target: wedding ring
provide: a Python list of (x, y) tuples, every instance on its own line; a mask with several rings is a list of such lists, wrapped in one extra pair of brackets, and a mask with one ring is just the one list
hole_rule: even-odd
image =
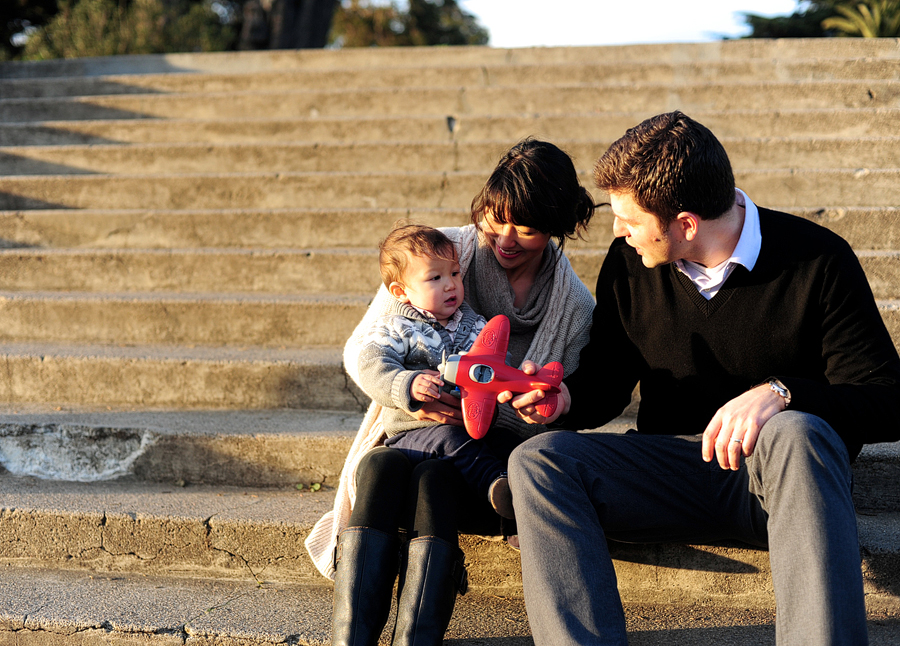
[(732, 442), (741, 443), (743, 442), (743, 438), (732, 438), (731, 440)]

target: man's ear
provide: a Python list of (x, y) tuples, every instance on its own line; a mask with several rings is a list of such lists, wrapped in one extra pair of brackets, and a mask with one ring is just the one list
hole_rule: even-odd
[(406, 288), (400, 283), (394, 280), (388, 287), (389, 291), (394, 298), (403, 303), (408, 304), (410, 300), (406, 292)]
[(701, 219), (697, 214), (690, 212), (682, 212), (678, 214), (673, 222), (673, 226), (676, 226), (682, 237), (687, 241), (693, 240), (696, 236), (699, 230)]

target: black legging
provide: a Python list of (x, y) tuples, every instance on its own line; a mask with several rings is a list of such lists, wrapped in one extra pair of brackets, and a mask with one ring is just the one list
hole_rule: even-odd
[(392, 534), (403, 528), (411, 539), (420, 536), (436, 536), (455, 545), (458, 544), (458, 531), (487, 535), (500, 533), (500, 521), (486, 500), (482, 501), (474, 497), (455, 468), (445, 460), (427, 459), (413, 466), (401, 451), (385, 447), (379, 447), (364, 455), (357, 469), (357, 497), (349, 522), (350, 527), (365, 526)]

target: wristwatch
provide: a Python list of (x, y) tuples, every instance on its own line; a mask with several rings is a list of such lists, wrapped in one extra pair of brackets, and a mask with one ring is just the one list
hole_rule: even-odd
[(791, 399), (791, 395), (789, 390), (777, 379), (769, 379), (767, 382), (771, 390), (781, 396), (785, 401), (785, 407), (789, 406)]

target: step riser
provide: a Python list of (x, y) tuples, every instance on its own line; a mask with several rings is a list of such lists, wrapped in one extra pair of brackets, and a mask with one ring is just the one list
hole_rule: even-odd
[[(462, 209), (430, 210), (426, 209), (297, 211), (293, 210), (259, 211), (149, 211), (137, 209), (133, 211), (34, 211), (0, 212), (0, 239), (10, 247), (160, 248), (175, 249), (202, 248), (324, 248), (329, 247), (375, 249), (380, 239), (401, 219), (436, 227), (469, 224), (469, 211)], [(831, 229), (846, 239), (856, 250), (892, 250), (900, 248), (900, 208), (842, 208), (824, 210), (792, 209), (793, 214), (805, 217)], [(607, 206), (596, 211), (584, 240), (567, 240), (566, 249), (605, 249), (612, 240), (612, 216)]]
[(368, 400), (346, 376), (337, 357), (327, 363), (307, 364), (284, 361), (209, 361), (195, 360), (101, 357), (79, 357), (60, 355), (30, 355), (5, 352), (3, 358), (7, 376), (0, 385), (0, 401), (11, 406), (29, 404), (93, 406), (187, 409), (282, 409), (327, 409), (357, 412), (364, 410)]
[(152, 75), (88, 78), (9, 81), (4, 88), (3, 99), (112, 95), (148, 93), (181, 93), (260, 92), (279, 91), (287, 87), (327, 90), (334, 88), (465, 87), (599, 83), (620, 84), (653, 83), (680, 84), (714, 80), (718, 82), (837, 80), (857, 80), (861, 79), (896, 80), (900, 74), (900, 61), (826, 60), (822, 61), (728, 61), (699, 63), (669, 64), (661, 62), (602, 64), (580, 62), (573, 64), (547, 65), (493, 65), (489, 66), (404, 69), (305, 71), (301, 70), (248, 74), (214, 75)]
[[(241, 119), (233, 121), (125, 120), (0, 124), (0, 146), (134, 143), (243, 143), (301, 141), (322, 142), (409, 141), (437, 142), (458, 141), (489, 141), (514, 142), (532, 134), (553, 141), (604, 140), (613, 141), (650, 114), (645, 112), (617, 113), (487, 117), (455, 115), (451, 128), (446, 116), (381, 118), (362, 116), (352, 119)], [(692, 112), (692, 116), (706, 125), (721, 138), (784, 137), (864, 137), (895, 136), (900, 129), (900, 110), (832, 110), (778, 111)]]
[[(342, 346), (366, 310), (365, 297), (358, 304), (318, 303), (292, 304), (288, 303), (238, 304), (226, 302), (173, 302), (169, 299), (130, 301), (126, 299), (100, 301), (74, 297), (61, 300), (47, 296), (8, 296), (0, 304), (0, 342), (74, 342), (108, 344), (165, 344), (219, 346), (246, 346), (296, 348), (316, 346)], [(900, 310), (894, 302), (881, 308), (884, 321), (896, 344), (900, 347)]]
[[(143, 248), (185, 249), (190, 248), (328, 248), (364, 248), (372, 251), (397, 221), (404, 219), (431, 226), (461, 226), (469, 223), (469, 211), (461, 209), (449, 210), (408, 209), (388, 210), (348, 210), (310, 211), (283, 210), (267, 211), (151, 211), (141, 210), (114, 212), (94, 211), (42, 211), (0, 212), (0, 239), (10, 246), (42, 247)], [(591, 228), (607, 245), (611, 234), (611, 215), (597, 214)]]
[(152, 118), (241, 119), (258, 113), (275, 118), (333, 116), (429, 114), (440, 116), (462, 114), (558, 114), (605, 111), (643, 111), (655, 113), (677, 108), (689, 113), (698, 111), (744, 109), (767, 110), (774, 104), (785, 110), (827, 108), (900, 108), (900, 85), (895, 81), (839, 81), (790, 83), (689, 85), (673, 88), (666, 85), (629, 87), (615, 86), (558, 86), (542, 92), (540, 86), (449, 89), (440, 88), (350, 91), (325, 91), (204, 95), (153, 95), (100, 97), (76, 99), (11, 99), (0, 102), (0, 121), (28, 121), (134, 118)]
[(54, 298), (8, 295), (0, 301), (0, 342), (20, 342), (35, 341), (113, 344), (178, 344), (183, 345), (283, 347), (342, 346), (365, 313), (367, 302), (361, 299), (355, 303), (339, 302), (239, 302), (154, 300)]
[[(374, 293), (380, 283), (376, 251), (276, 251), (251, 253), (206, 251), (201, 253), (180, 253), (129, 251), (55, 252), (9, 250), (0, 253), (0, 271), (8, 277), (4, 287), (17, 291), (114, 291), (131, 292), (162, 291), (232, 293), (237, 292), (300, 294), (353, 294), (364, 296)], [(900, 252), (867, 252), (859, 256), (876, 298), (883, 300), (900, 298)], [(577, 274), (589, 287), (593, 287), (606, 250), (571, 249), (568, 255)]]
[[(487, 176), (507, 149), (508, 143), (450, 143), (426, 145), (422, 143), (322, 145), (317, 144), (211, 145), (153, 146), (35, 147), (0, 149), (0, 175), (55, 175), (101, 173), (120, 174), (163, 175), (186, 173), (351, 172), (382, 172), (386, 169), (396, 172), (482, 172)], [(900, 138), (886, 137), (881, 139), (743, 140), (723, 140), (733, 166), (739, 171), (791, 168), (889, 168), (897, 166)], [(583, 174), (590, 172), (594, 161), (607, 149), (611, 141), (557, 142), (575, 159)]]
[(152, 74), (187, 72), (210, 73), (233, 73), (237, 69), (247, 74), (274, 70), (311, 69), (337, 70), (356, 67), (373, 68), (394, 66), (412, 68), (432, 66), (577, 63), (594, 64), (604, 62), (619, 64), (650, 61), (744, 61), (751, 59), (789, 61), (806, 60), (845, 60), (871, 57), (889, 59), (900, 59), (900, 48), (895, 39), (838, 39), (751, 39), (697, 43), (672, 43), (622, 46), (494, 49), (483, 47), (349, 48), (341, 50), (309, 50), (118, 56), (19, 63), (0, 63), (0, 79), (18, 79), (80, 76), (89, 77), (114, 74)]
[[(449, 174), (372, 174), (349, 175), (339, 173), (260, 175), (197, 175), (157, 176), (152, 178), (95, 176), (12, 177), (4, 179), (0, 196), (0, 210), (65, 209), (273, 209), (300, 208), (312, 209), (335, 208), (467, 208), (485, 181), (485, 174), (460, 172)], [(900, 203), (900, 169), (877, 170), (855, 170), (740, 171), (735, 174), (738, 185), (761, 204), (778, 204), (788, 209), (842, 207), (893, 207)], [(604, 194), (596, 190), (591, 193), (598, 202), (607, 199)], [(581, 183), (590, 187), (590, 176), (584, 175)]]
[[(51, 567), (108, 572), (175, 575), (239, 581), (323, 584), (302, 545), (311, 523), (252, 524), (235, 518), (209, 519), (138, 516), (109, 511), (92, 514), (78, 514), (22, 509), (2, 511), (0, 564), (31, 567)], [(622, 601), (677, 604), (703, 602), (715, 605), (770, 608), (775, 605), (767, 551), (724, 547), (673, 545), (633, 545), (611, 544)], [(470, 536), (461, 536), (472, 591), (516, 597), (522, 595), (519, 555), (503, 544)], [(896, 605), (896, 598), (885, 592), (878, 579), (884, 572), (897, 567), (896, 558), (867, 554), (863, 556), (864, 586), (871, 605)], [(297, 508), (298, 516), (324, 512), (331, 497), (323, 493), (317, 504)]]
[[(250, 487), (257, 488), (307, 486), (316, 483), (335, 489), (362, 414), (327, 419), (315, 432), (297, 434), (270, 432), (256, 419), (237, 423), (242, 432), (194, 433), (180, 430), (188, 424), (179, 418), (169, 419), (169, 428), (133, 420), (130, 428), (113, 426), (114, 421), (74, 422), (64, 413), (57, 413), (58, 420), (43, 418), (30, 423), (27, 416), (4, 416), (0, 423), (0, 445), (48, 452), (44, 447), (56, 446), (62, 436), (70, 437), (67, 451), (70, 455), (89, 456), (104, 451), (124, 456), (120, 462), (128, 464), (115, 472), (114, 476), (149, 483)], [(866, 447), (855, 461), (853, 499), (858, 512), (868, 515), (900, 512), (900, 494), (895, 485), (900, 475), (900, 454), (889, 444)], [(17, 475), (51, 477), (54, 466), (18, 466), (5, 462), (5, 466)], [(56, 479), (96, 480), (95, 470)], [(311, 416), (302, 410), (289, 413), (299, 426)], [(634, 419), (622, 416), (621, 428), (634, 428)], [(104, 437), (103, 443), (94, 438), (99, 434)], [(280, 426), (276, 420), (270, 426)]]

